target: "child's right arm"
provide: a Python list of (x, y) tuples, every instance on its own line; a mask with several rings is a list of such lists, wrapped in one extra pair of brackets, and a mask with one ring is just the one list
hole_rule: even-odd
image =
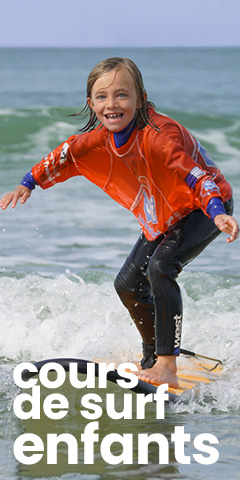
[(27, 201), (31, 194), (31, 189), (30, 189), (25, 186), (20, 184), (14, 191), (6, 193), (0, 200), (0, 207), (4, 210), (8, 207), (11, 202), (11, 208), (15, 208), (16, 205), (19, 199), (22, 204), (23, 204)]
[(103, 137), (102, 132), (95, 132), (93, 137), (87, 133), (79, 135), (74, 135), (57, 147), (45, 157), (37, 164), (33, 166), (32, 170), (24, 176), (19, 186), (14, 191), (6, 193), (0, 200), (0, 206), (4, 211), (11, 203), (11, 207), (14, 208), (19, 200), (23, 204), (27, 201), (36, 185), (39, 185), (41, 188), (46, 189), (60, 182), (63, 182), (72, 177), (82, 175), (80, 168), (77, 162), (77, 157), (84, 157), (91, 150), (103, 142)]

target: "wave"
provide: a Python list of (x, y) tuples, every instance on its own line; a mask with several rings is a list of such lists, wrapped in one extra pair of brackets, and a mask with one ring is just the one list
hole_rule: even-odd
[[(10, 153), (18, 152), (23, 153), (31, 152), (34, 156), (38, 155), (42, 152), (46, 153), (71, 135), (78, 133), (78, 130), (85, 124), (84, 119), (80, 117), (68, 117), (75, 111), (72, 107), (56, 108), (39, 107), (37, 108), (2, 108), (0, 111), (0, 124), (3, 139), (1, 147), (3, 151)], [(231, 158), (235, 160), (239, 158), (240, 134), (240, 117), (229, 115), (222, 116), (216, 115), (207, 115), (200, 112), (187, 112), (168, 109), (163, 112), (178, 121), (191, 130), (194, 135), (211, 151), (216, 154), (218, 159)], [(162, 109), (156, 109), (160, 112)]]
[[(141, 349), (140, 337), (127, 312), (115, 293), (112, 282), (106, 281), (100, 283), (86, 282), (81, 276), (68, 273), (54, 278), (32, 274), (17, 276), (0, 276), (1, 333), (0, 348), (1, 363), (19, 363), (23, 361), (36, 361), (46, 358), (73, 357), (120, 363), (124, 361), (135, 361), (140, 359)], [(219, 358), (224, 362), (224, 375), (216, 382), (209, 385), (202, 385), (200, 391), (187, 392), (188, 406), (184, 403), (173, 406), (175, 412), (195, 410), (209, 412), (217, 408), (221, 411), (240, 408), (240, 400), (237, 391), (240, 386), (238, 371), (240, 362), (239, 343), (240, 339), (239, 322), (240, 286), (232, 278), (191, 272), (182, 274), (180, 284), (182, 289), (184, 305), (184, 316), (182, 346), (201, 354)]]
[[(86, 280), (81, 276), (70, 272), (55, 277), (43, 276), (37, 274), (7, 275), (2, 274), (0, 278), (0, 303), (2, 315), (2, 328), (0, 354), (18, 360), (23, 358), (33, 360), (48, 356), (58, 355), (69, 356), (105, 357), (106, 351), (119, 362), (127, 357), (131, 360), (140, 353), (140, 345), (137, 332), (125, 309), (115, 293), (112, 282), (104, 281), (104, 277), (100, 271), (95, 282)], [(239, 320), (240, 287), (236, 279), (229, 276), (221, 276), (196, 272), (183, 272), (180, 280), (185, 308), (183, 338), (183, 348), (194, 349), (205, 355), (220, 356), (222, 360), (233, 363), (239, 360), (238, 342), (240, 338), (238, 326)], [(115, 343), (113, 352), (109, 346)], [(123, 340), (116, 342), (116, 338)]]

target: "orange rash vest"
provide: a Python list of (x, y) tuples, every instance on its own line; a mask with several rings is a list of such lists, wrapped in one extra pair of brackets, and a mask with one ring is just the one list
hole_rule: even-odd
[(126, 144), (117, 149), (114, 142), (114, 135), (104, 127), (96, 129), (86, 133), (72, 136), (54, 150), (32, 169), (33, 177), (42, 188), (46, 189), (73, 176), (82, 175), (98, 186), (117, 202), (132, 212), (140, 224), (147, 239), (153, 240), (161, 234), (167, 231), (169, 227), (195, 209), (201, 208), (206, 215), (208, 202), (214, 197), (218, 197), (224, 202), (232, 197), (231, 187), (219, 170), (203, 150), (198, 141), (181, 125), (168, 117), (152, 111), (151, 115), (161, 131), (156, 131), (148, 125), (142, 130), (135, 129), (132, 133)]

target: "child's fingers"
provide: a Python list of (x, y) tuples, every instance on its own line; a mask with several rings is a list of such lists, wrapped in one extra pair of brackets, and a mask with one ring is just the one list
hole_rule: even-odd
[(227, 239), (228, 244), (229, 243), (232, 242), (238, 238), (239, 232), (238, 224), (234, 221), (231, 220), (233, 219), (229, 219), (229, 220), (222, 224), (222, 231), (226, 233), (231, 236)]
[(12, 193), (8, 193), (3, 196), (0, 201), (0, 207), (4, 210), (6, 209), (11, 202), (13, 198), (13, 193), (11, 192)]
[(21, 202), (23, 204), (25, 203), (30, 196), (31, 194), (31, 192), (28, 188), (23, 194), (21, 197), (20, 203)]
[(31, 192), (28, 188), (24, 187), (24, 190), (23, 188), (19, 188), (13, 192), (13, 195), (11, 207), (14, 209), (19, 199), (23, 205), (30, 196)]
[(21, 195), (15, 193), (13, 196), (12, 203), (11, 202), (11, 206), (13, 209), (16, 205), (19, 199), (20, 197), (21, 199)]
[(239, 234), (239, 228), (237, 223), (233, 223), (228, 226), (228, 233), (230, 234), (230, 238), (227, 239), (228, 244), (229, 243), (232, 242), (238, 238)]
[(31, 190), (26, 187), (20, 186), (14, 191), (5, 194), (0, 201), (0, 206), (4, 211), (11, 203), (11, 207), (14, 208), (17, 204), (18, 200), (21, 199), (21, 203), (23, 203), (24, 204), (31, 194)]
[(227, 239), (228, 243), (232, 242), (238, 238), (239, 232), (239, 228), (238, 224), (235, 219), (231, 216), (225, 215), (226, 214), (222, 214), (215, 217), (215, 223), (218, 228), (223, 232), (231, 236)]

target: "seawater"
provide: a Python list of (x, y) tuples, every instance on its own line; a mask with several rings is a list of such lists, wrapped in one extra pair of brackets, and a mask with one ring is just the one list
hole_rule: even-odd
[[(110, 421), (105, 413), (100, 421), (101, 437), (110, 433), (163, 433), (168, 439), (175, 426), (182, 425), (192, 438), (185, 446), (185, 454), (191, 457), (191, 464), (181, 464), (175, 458), (171, 444), (169, 465), (160, 465), (156, 446), (151, 446), (148, 465), (139, 465), (135, 448), (133, 465), (106, 465), (97, 453), (95, 465), (67, 465), (66, 451), (61, 450), (58, 466), (47, 465), (46, 459), (31, 467), (18, 464), (13, 454), (13, 442), (19, 435), (28, 430), (44, 436), (49, 431), (63, 431), (79, 435), (83, 428), (78, 411), (73, 408), (64, 423), (37, 421), (33, 424), (17, 419), (12, 410), (13, 400), (19, 392), (13, 381), (12, 374), (14, 366), (21, 362), (60, 357), (73, 357), (120, 362), (137, 359), (140, 351), (140, 339), (125, 309), (121, 304), (113, 288), (113, 279), (139, 235), (139, 227), (131, 213), (116, 204), (96, 187), (79, 176), (46, 191), (37, 188), (27, 203), (0, 213), (1, 260), (0, 275), (1, 336), (0, 343), (0, 477), (6, 480), (33, 478), (61, 478), (65, 480), (146, 479), (238, 479), (240, 475), (240, 421), (239, 332), (240, 304), (239, 241), (228, 246), (224, 233), (181, 274), (179, 280), (184, 302), (183, 347), (205, 355), (221, 358), (225, 371), (219, 381), (187, 394), (187, 401), (167, 406), (165, 420), (157, 420), (151, 411), (145, 420)], [(54, 147), (79, 130), (81, 119), (69, 115), (80, 110), (85, 102), (86, 79), (89, 72), (97, 62), (109, 56), (117, 55), (131, 57), (142, 71), (149, 99), (155, 103), (157, 110), (169, 115), (183, 123), (203, 143), (233, 186), (235, 203), (235, 215), (239, 222), (240, 178), (239, 156), (240, 136), (240, 105), (239, 94), (240, 48), (155, 49), (1, 49), (0, 129), (1, 133), (1, 195), (15, 187), (27, 171)], [(219, 460), (212, 465), (199, 465), (193, 458), (195, 437), (204, 431), (218, 437)], [(120, 396), (119, 389), (111, 385), (110, 389)]]

